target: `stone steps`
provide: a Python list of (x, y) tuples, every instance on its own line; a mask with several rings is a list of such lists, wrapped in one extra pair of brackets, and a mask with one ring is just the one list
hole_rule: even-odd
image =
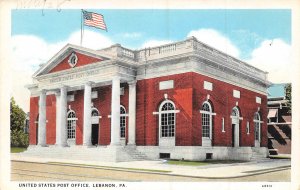
[(266, 157), (262, 154), (258, 152), (254, 149), (252, 149), (252, 155), (250, 159), (252, 161), (266, 161), (270, 159)]
[(120, 162), (127, 161), (148, 160), (147, 156), (140, 152), (135, 149), (135, 147), (120, 146), (115, 149), (112, 149), (108, 147), (84, 147), (80, 146), (68, 147), (60, 147), (51, 146), (47, 147), (39, 147), (27, 148), (29, 149), (21, 154), (28, 156), (47, 158), (70, 159), (76, 160), (80, 160), (103, 161), (122, 161)]

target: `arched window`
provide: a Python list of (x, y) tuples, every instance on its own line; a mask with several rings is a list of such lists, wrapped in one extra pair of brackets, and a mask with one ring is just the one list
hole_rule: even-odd
[(259, 113), (257, 111), (254, 115), (254, 119), (255, 133), (255, 140), (260, 141), (260, 126), (261, 122)]
[(239, 118), (239, 111), (237, 107), (234, 107), (232, 110), (232, 114), (230, 115), (234, 116), (238, 116)]
[(212, 117), (213, 113), (212, 112), (212, 108), (211, 104), (207, 101), (205, 101), (202, 106), (201, 115), (202, 113), (202, 137), (204, 137), (211, 138), (212, 126)]
[(73, 110), (69, 110), (67, 114), (67, 133), (68, 139), (75, 139), (76, 131), (76, 120), (77, 120), (75, 112)]
[(175, 128), (176, 122), (175, 116), (176, 114), (175, 105), (172, 101), (168, 100), (165, 101), (161, 103), (159, 111), (160, 115), (159, 114), (160, 119), (160, 123), (161, 137), (174, 137), (175, 135)]
[(120, 108), (120, 136), (121, 138), (125, 138), (126, 132), (125, 133), (126, 129), (125, 131), (126, 127), (126, 111), (125, 107), (121, 105)]
[(96, 108), (92, 108), (91, 114), (92, 118), (94, 116), (99, 116), (99, 112)]

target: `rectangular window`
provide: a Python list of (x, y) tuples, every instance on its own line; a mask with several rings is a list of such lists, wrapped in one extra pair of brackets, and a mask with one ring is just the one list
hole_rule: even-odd
[(206, 159), (212, 159), (213, 155), (213, 153), (206, 153)]
[(125, 134), (126, 124), (126, 117), (125, 116), (121, 116), (120, 119), (120, 136), (121, 138), (125, 138)]
[(162, 113), (161, 116), (161, 136), (164, 137), (174, 137), (175, 133), (175, 113)]
[(202, 113), (202, 137), (210, 137), (210, 118), (209, 114)]
[(210, 82), (204, 81), (204, 89), (212, 91), (213, 89), (213, 84)]
[(223, 116), (222, 121), (222, 132), (225, 132), (225, 120)]
[(261, 104), (261, 98), (260, 97), (256, 97), (256, 103)]
[(233, 90), (233, 97), (238, 98), (240, 98), (240, 91), (236, 90)]
[(170, 159), (170, 153), (160, 153), (159, 156), (159, 158), (164, 159)]
[(170, 80), (166, 81), (161, 81), (159, 84), (159, 90), (172, 89), (174, 88), (174, 81), (173, 80)]

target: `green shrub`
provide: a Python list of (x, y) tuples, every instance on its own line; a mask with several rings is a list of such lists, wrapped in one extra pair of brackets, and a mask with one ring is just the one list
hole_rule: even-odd
[(11, 147), (26, 147), (24, 148), (28, 147), (29, 143), (28, 134), (26, 134), (22, 131), (16, 129), (11, 131)]

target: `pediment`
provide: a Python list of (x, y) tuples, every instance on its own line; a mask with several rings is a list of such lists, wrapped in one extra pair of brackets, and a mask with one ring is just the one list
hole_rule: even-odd
[(96, 63), (103, 61), (105, 61), (111, 59), (107, 57), (100, 54), (100, 52), (79, 46), (74, 45), (70, 44), (68, 44), (63, 48), (49, 60), (46, 64), (42, 65), (38, 71), (32, 76), (35, 77), (51, 73), (59, 72), (60, 71), (67, 70), (80, 67), (91, 64)]

